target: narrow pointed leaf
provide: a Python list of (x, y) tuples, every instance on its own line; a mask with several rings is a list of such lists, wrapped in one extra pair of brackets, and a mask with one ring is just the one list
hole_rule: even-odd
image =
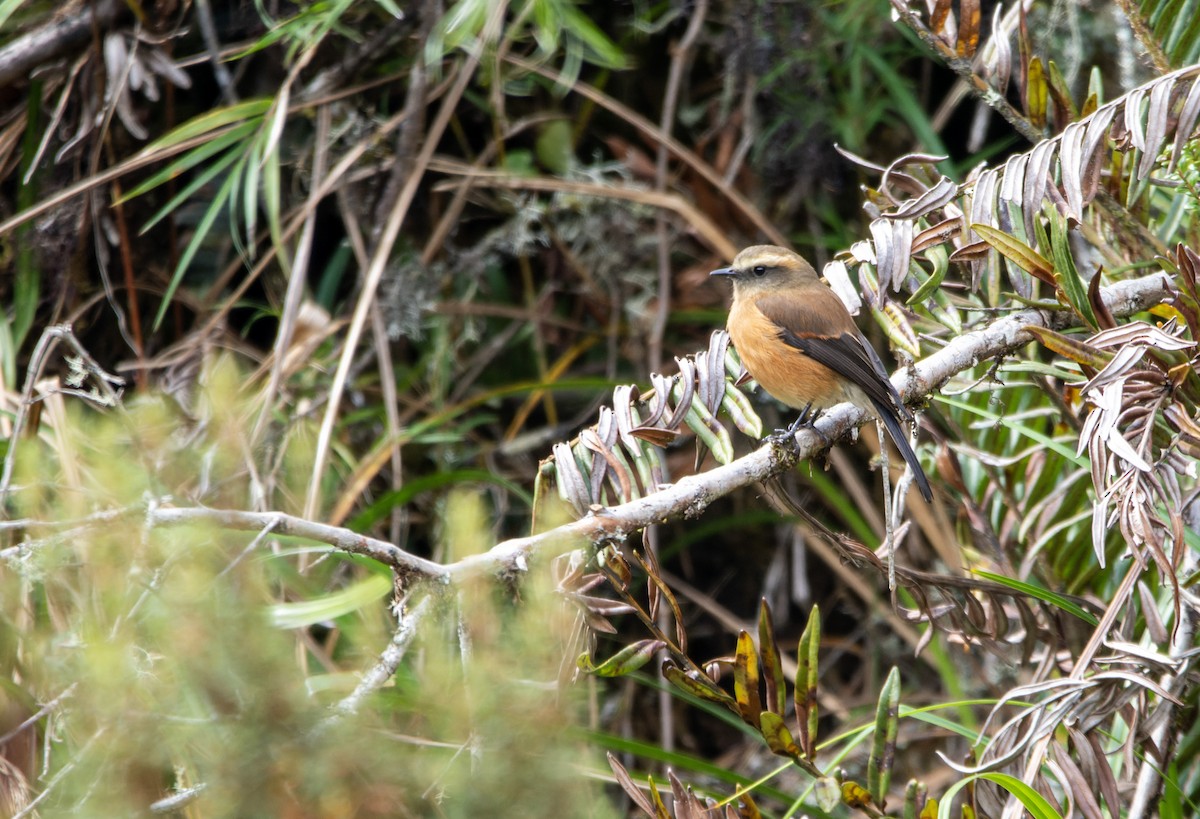
[(1086, 610), (1069, 598), (1036, 585), (998, 574), (982, 570), (972, 569), (972, 573), (991, 581), (998, 583), (1019, 593), (1042, 601), (1074, 616), (1095, 627), (1099, 622), (1096, 616)]
[(1052, 208), (1047, 208), (1051, 231), (1050, 241), (1053, 252), (1055, 275), (1059, 290), (1076, 313), (1090, 328), (1097, 328), (1096, 320), (1087, 294), (1087, 290), (1075, 266), (1069, 239), (1067, 221)]
[(821, 631), (819, 607), (814, 605), (798, 644), (796, 674), (794, 686), (795, 708), (801, 744), (807, 757), (811, 759), (815, 754), (819, 711), (816, 697), (818, 676), (818, 653)]
[(1044, 796), (1024, 782), (1011, 775), (997, 772), (987, 772), (979, 777), (994, 782), (1002, 787), (1018, 799), (1025, 808), (1036, 819), (1063, 819), (1062, 816)]
[(158, 330), (175, 293), (194, 257), (202, 245), (218, 215), (223, 211), (230, 197), (237, 180), (240, 176), (236, 164), (234, 170), (229, 174), (201, 219), (195, 227), (193, 236), (180, 258), (157, 312), (153, 324), (153, 330)]
[(735, 711), (739, 711), (736, 701), (714, 683), (707, 676), (692, 676), (670, 662), (664, 662), (662, 671), (665, 678), (680, 689), (701, 699), (723, 705)]
[(734, 691), (739, 711), (746, 722), (756, 728), (759, 728), (759, 717), (762, 710), (759, 689), (759, 669), (757, 653), (752, 638), (747, 631), (741, 630), (738, 637), (737, 650), (734, 665)]
[(1078, 112), (1071, 97), (1069, 87), (1056, 63), (1052, 59), (1048, 61), (1048, 89), (1055, 107), (1056, 123), (1060, 129), (1067, 123), (1078, 119)]
[(985, 224), (976, 223), (971, 226), (987, 244), (991, 246), (1023, 270), (1052, 286), (1056, 285), (1053, 267), (1050, 262), (1032, 248), (1009, 234)]
[(270, 108), (273, 102), (271, 98), (261, 98), (245, 101), (204, 113), (182, 124), (145, 147), (139, 154), (150, 155), (160, 150), (228, 125), (262, 117)]
[(786, 711), (786, 684), (780, 655), (769, 607), (765, 598), (760, 602), (759, 633), (759, 642), (766, 692), (766, 701), (767, 709), (781, 716)]
[(868, 762), (868, 789), (873, 800), (881, 809), (885, 808), (886, 798), (893, 767), (896, 737), (898, 730), (898, 717), (900, 686), (899, 670), (893, 666), (881, 690), (875, 717), (873, 745)]
[(763, 711), (760, 715), (760, 730), (771, 751), (777, 755), (797, 759), (802, 758), (802, 750), (795, 742), (793, 736), (786, 726), (783, 717), (770, 711)]
[(1026, 106), (1027, 114), (1032, 125), (1039, 130), (1045, 127), (1046, 121), (1048, 90), (1048, 84), (1041, 59), (1035, 56), (1029, 62), (1027, 76), (1026, 99)]
[(602, 677), (615, 677), (624, 676), (641, 668), (666, 644), (662, 641), (653, 639), (645, 639), (629, 645), (598, 665), (594, 665), (588, 653), (581, 654), (577, 661), (578, 667), (586, 672)]
[(865, 808), (870, 805), (872, 801), (870, 792), (854, 781), (842, 782), (841, 789), (841, 796), (843, 803), (852, 808), (858, 809)]
[(1031, 326), (1026, 328), (1043, 346), (1055, 353), (1085, 366), (1097, 370), (1101, 369), (1112, 360), (1112, 355), (1104, 352), (1088, 344), (1046, 328)]
[(606, 755), (611, 769), (617, 782), (637, 807), (648, 815), (655, 815), (654, 807), (638, 785), (634, 782), (627, 770), (619, 761), (613, 753), (607, 751)]

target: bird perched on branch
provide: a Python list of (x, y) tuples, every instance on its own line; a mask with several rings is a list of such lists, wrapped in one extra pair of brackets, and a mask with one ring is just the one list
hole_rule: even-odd
[(877, 353), (862, 335), (842, 301), (820, 281), (813, 267), (795, 252), (777, 246), (761, 245), (747, 248), (738, 253), (730, 267), (712, 271), (710, 275), (731, 277), (733, 284), (733, 300), (727, 325), (730, 336), (750, 375), (774, 398), (802, 412), (791, 432), (801, 423), (813, 421), (810, 411), (819, 412), (843, 401), (873, 412), (881, 419), (909, 467), (926, 502), (933, 500), (930, 485), (900, 423), (913, 419), (891, 382)]

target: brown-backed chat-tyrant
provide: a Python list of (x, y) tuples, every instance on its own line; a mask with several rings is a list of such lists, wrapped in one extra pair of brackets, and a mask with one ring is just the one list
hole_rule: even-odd
[(878, 354), (860, 332), (842, 301), (820, 281), (813, 267), (795, 252), (775, 246), (751, 246), (738, 253), (730, 267), (712, 271), (711, 275), (729, 276), (733, 282), (733, 300), (727, 324), (730, 336), (749, 374), (771, 395), (792, 408), (819, 411), (845, 401), (875, 413), (881, 419), (909, 467), (926, 502), (933, 500), (930, 485), (900, 423), (913, 419), (890, 380)]

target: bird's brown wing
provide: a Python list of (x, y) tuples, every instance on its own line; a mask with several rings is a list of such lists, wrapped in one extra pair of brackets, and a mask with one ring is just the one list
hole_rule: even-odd
[(896, 411), (906, 420), (911, 417), (890, 380), (879, 356), (861, 335), (836, 295), (823, 286), (817, 285), (800, 300), (793, 296), (769, 295), (758, 299), (756, 305), (765, 317), (779, 328), (779, 337), (783, 342), (829, 368), (857, 386), (874, 402)]
[(899, 421), (910, 421), (912, 417), (888, 377), (879, 356), (862, 336), (836, 295), (822, 286), (806, 289), (805, 298), (769, 296), (758, 299), (755, 305), (763, 315), (778, 328), (779, 339), (858, 386), (871, 402), (904, 459), (909, 465), (922, 496), (930, 503), (933, 491)]

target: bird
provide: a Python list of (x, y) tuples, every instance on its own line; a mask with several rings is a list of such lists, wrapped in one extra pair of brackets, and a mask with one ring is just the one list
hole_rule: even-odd
[(900, 423), (914, 420), (891, 381), (878, 354), (860, 332), (844, 304), (833, 291), (821, 283), (814, 268), (798, 253), (778, 246), (755, 245), (738, 252), (731, 266), (711, 271), (710, 276), (730, 277), (733, 284), (733, 299), (727, 322), (728, 333), (747, 371), (767, 393), (788, 406), (803, 411), (788, 432), (793, 434), (801, 423), (811, 423), (821, 411), (846, 401), (878, 415), (913, 474), (924, 500), (932, 502), (931, 487)]

